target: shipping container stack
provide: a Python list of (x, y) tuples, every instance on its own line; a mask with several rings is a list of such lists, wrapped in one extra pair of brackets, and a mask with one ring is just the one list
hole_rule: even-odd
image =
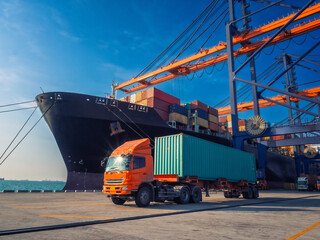
[[(164, 121), (176, 122), (176, 127), (180, 129), (187, 129), (187, 125), (190, 124), (190, 130), (193, 131), (195, 130), (195, 113), (197, 113), (197, 122), (199, 126), (200, 130), (205, 129), (209, 129), (213, 132), (219, 132), (219, 124), (218, 111), (215, 109), (199, 101), (194, 101), (190, 103), (180, 104), (180, 99), (173, 96), (155, 88), (151, 88), (144, 91), (133, 94), (129, 96), (124, 97), (118, 100), (146, 106), (153, 107), (157, 111)], [(189, 116), (191, 118), (188, 120)]]
[(180, 105), (180, 99), (177, 98), (158, 89), (154, 88), (150, 88), (150, 89), (145, 90), (120, 99), (118, 100), (128, 102), (140, 105), (142, 105), (154, 108), (160, 116), (164, 121), (169, 121), (169, 106), (172, 104)]
[[(232, 130), (231, 115), (229, 115), (227, 116), (219, 117), (219, 124), (221, 127), (222, 131), (228, 132), (232, 134)], [(239, 131), (247, 131), (245, 130), (245, 126), (246, 120), (244, 119), (239, 119), (238, 121)]]
[(195, 116), (197, 112), (197, 122), (201, 130), (202, 128), (207, 129), (209, 128), (208, 115), (207, 110), (208, 112), (208, 106), (205, 104), (197, 100), (190, 103), (191, 112), (192, 120), (192, 125), (194, 128), (195, 124)]

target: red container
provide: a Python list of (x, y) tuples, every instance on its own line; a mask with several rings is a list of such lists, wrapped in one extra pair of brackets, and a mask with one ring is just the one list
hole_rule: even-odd
[(143, 99), (148, 98), (156, 98), (171, 104), (176, 104), (180, 105), (180, 99), (177, 98), (158, 89), (154, 88), (147, 89), (145, 95), (143, 92), (142, 97)]
[(159, 109), (168, 113), (169, 111), (169, 107), (170, 103), (163, 101), (157, 98), (148, 98), (147, 101), (147, 106)]
[(284, 135), (280, 135), (276, 136), (273, 136), (273, 140), (283, 140), (284, 139)]
[(218, 110), (209, 106), (208, 107), (208, 113), (215, 116), (218, 116)]
[(215, 123), (211, 122), (209, 122), (209, 129), (215, 132), (219, 132), (219, 125)]
[(156, 108), (154, 108), (155, 110), (160, 116), (164, 121), (169, 121), (169, 113), (160, 109)]
[(241, 126), (245, 126), (246, 120), (244, 119), (240, 119), (242, 120), (238, 120), (238, 125)]
[(223, 123), (226, 122), (227, 122), (227, 116), (222, 116), (224, 117), (219, 117), (219, 122)]
[(192, 102), (191, 103), (191, 109), (197, 109), (197, 108), (202, 110), (206, 112), (208, 111), (208, 106), (205, 104), (197, 100)]

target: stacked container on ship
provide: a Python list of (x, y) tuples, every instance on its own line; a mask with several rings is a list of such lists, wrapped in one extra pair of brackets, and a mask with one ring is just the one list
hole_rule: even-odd
[(127, 142), (116, 149), (111, 155), (107, 163), (106, 170), (104, 177), (104, 183), (103, 192), (111, 196), (112, 200), (115, 204), (123, 204), (127, 201), (134, 200), (138, 206), (143, 207), (148, 206), (151, 201), (161, 202), (166, 201), (174, 201), (178, 203), (199, 202), (202, 200), (202, 190), (217, 189), (223, 190), (226, 198), (234, 197), (237, 198), (242, 194), (244, 198), (258, 198), (255, 157), (252, 154), (185, 134), (177, 134), (168, 136), (156, 138), (154, 148), (154, 162), (151, 153), (150, 139), (144, 139)]

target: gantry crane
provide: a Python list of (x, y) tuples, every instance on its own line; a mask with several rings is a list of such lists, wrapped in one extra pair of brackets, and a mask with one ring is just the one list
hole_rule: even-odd
[[(302, 126), (298, 125), (279, 128), (270, 128), (256, 136), (250, 136), (249, 132), (239, 132), (238, 123), (238, 111), (254, 110), (254, 115), (259, 116), (260, 114), (259, 108), (271, 106), (278, 104), (289, 108), (289, 115), (292, 110), (299, 110), (298, 106), (298, 102), (302, 100), (310, 101), (311, 103), (320, 105), (319, 96), (320, 88), (312, 88), (302, 91), (291, 92), (288, 88), (288, 78), (286, 75), (286, 90), (277, 89), (271, 86), (275, 82), (281, 77), (287, 74), (297, 63), (318, 46), (320, 42), (311, 48), (294, 63), (290, 65), (285, 64), (285, 70), (275, 78), (272, 82), (265, 85), (256, 82), (256, 78), (254, 58), (260, 53), (263, 48), (277, 44), (310, 32), (315, 30), (320, 29), (320, 19), (315, 19), (309, 20), (311, 16), (320, 13), (320, 3), (311, 6), (314, 0), (310, 1), (296, 12), (258, 28), (253, 30), (249, 29), (248, 18), (261, 11), (259, 10), (250, 14), (246, 9), (248, 6), (245, 0), (237, 0), (241, 5), (242, 17), (238, 19), (235, 18), (234, 7), (236, 0), (228, 0), (229, 20), (226, 25), (226, 42), (219, 42), (219, 44), (213, 47), (205, 49), (201, 48), (197, 53), (183, 59), (171, 61), (170, 63), (155, 70), (140, 74), (130, 80), (116, 86), (114, 90), (120, 90), (127, 94), (150, 87), (163, 82), (171, 80), (226, 61), (228, 62), (228, 70), (230, 101), (230, 107), (220, 108), (219, 115), (231, 114), (232, 118), (233, 138), (233, 144), (235, 148), (243, 149), (243, 141), (252, 137), (258, 138), (258, 166), (261, 171), (259, 175), (263, 178), (265, 175), (265, 151), (269, 143), (261, 141), (260, 137), (287, 134), (310, 132), (320, 128), (320, 123), (313, 126)], [(252, 91), (253, 101), (251, 102), (237, 104), (237, 100), (236, 81), (251, 85)], [(248, 63), (250, 66), (251, 80), (240, 79), (237, 75)], [(247, 55), (247, 59), (239, 68), (235, 69), (234, 58)], [(273, 97), (264, 97), (260, 94), (266, 90), (274, 91), (281, 95)], [(265, 10), (270, 7), (280, 4), (283, 0), (275, 2), (261, 1), (270, 5), (260, 10)], [(243, 24), (243, 31), (238, 31), (236, 25), (241, 20)], [(296, 145), (301, 144), (299, 139), (293, 139)], [(288, 26), (294, 22), (297, 24), (290, 28)], [(263, 35), (265, 38), (261, 40), (256, 40)], [(296, 107), (291, 106), (291, 102), (296, 103)], [(264, 89), (258, 92), (257, 87)]]
[[(114, 89), (121, 90), (127, 94), (176, 78), (222, 62), (226, 61), (228, 57), (226, 53), (220, 55), (215, 57), (210, 57), (212, 54), (220, 52), (227, 49), (227, 42), (220, 42), (218, 45), (208, 49), (203, 49), (197, 54), (175, 62), (163, 67), (120, 84)], [(234, 52), (234, 57), (238, 57), (247, 54), (251, 53), (258, 49), (270, 39), (270, 36), (264, 39), (253, 43), (253, 39), (283, 26), (295, 15), (295, 13), (288, 16), (270, 23), (251, 31), (233, 37), (233, 45), (241, 44), (241, 46), (238, 50)], [(267, 45), (270, 46), (310, 32), (320, 28), (320, 19), (319, 19), (308, 22), (299, 22), (299, 24), (291, 29), (286, 31), (275, 38)], [(308, 8), (299, 15), (294, 21), (298, 21), (320, 12), (320, 3)], [(131, 85), (137, 84), (137, 86), (133, 86)]]

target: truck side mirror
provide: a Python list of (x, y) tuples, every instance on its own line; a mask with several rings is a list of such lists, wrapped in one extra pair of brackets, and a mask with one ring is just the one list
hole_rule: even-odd
[(107, 157), (102, 160), (101, 161), (100, 165), (102, 166), (100, 167), (105, 167), (108, 159)]

